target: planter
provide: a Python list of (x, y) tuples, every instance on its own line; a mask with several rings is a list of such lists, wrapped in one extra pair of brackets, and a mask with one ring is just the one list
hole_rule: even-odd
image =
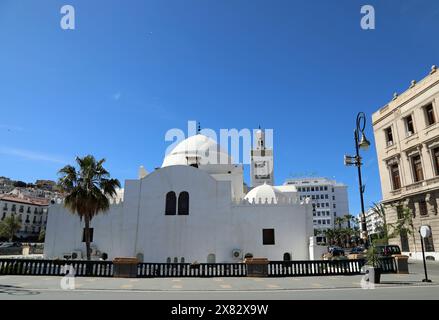
[(129, 278), (136, 278), (137, 276), (137, 270), (138, 262), (137, 258), (127, 258), (123, 257), (125, 258), (115, 258), (113, 261), (114, 272), (113, 275), (114, 277)]
[(409, 274), (408, 263), (408, 258), (410, 257), (403, 255), (395, 255), (391, 256), (394, 257), (398, 274)]
[(380, 283), (381, 275), (381, 269), (376, 267), (368, 266), (365, 268), (365, 272), (368, 277), (369, 282), (376, 284), (378, 284)]
[(250, 259), (245, 259), (244, 263), (246, 264), (247, 268), (247, 276), (252, 277), (267, 277), (268, 275), (268, 266), (269, 262), (268, 259), (264, 258), (248, 258)]

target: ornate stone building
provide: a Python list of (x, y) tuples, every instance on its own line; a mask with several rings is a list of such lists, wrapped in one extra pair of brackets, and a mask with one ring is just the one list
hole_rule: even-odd
[(403, 93), (399, 95), (395, 93), (392, 101), (373, 114), (372, 118), (377, 152), (383, 198), (383, 202), (386, 206), (387, 223), (395, 223), (401, 216), (404, 208), (409, 208), (413, 218), (414, 235), (401, 234), (395, 238), (391, 239), (391, 243), (400, 245), (402, 250), (415, 258), (421, 258), (421, 246), (418, 230), (421, 225), (429, 225), (432, 230), (432, 237), (425, 240), (427, 255), (439, 261), (439, 116), (439, 72), (434, 65), (429, 75), (419, 82), (412, 81), (409, 88)]

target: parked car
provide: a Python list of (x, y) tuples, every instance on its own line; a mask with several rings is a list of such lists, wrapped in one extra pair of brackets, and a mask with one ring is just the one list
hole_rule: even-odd
[(401, 253), (400, 247), (396, 245), (380, 245), (375, 247), (377, 251), (379, 256), (386, 257), (388, 257), (394, 255), (400, 255)]
[(355, 247), (351, 249), (350, 253), (353, 254), (359, 254), (363, 253), (365, 249), (363, 248), (365, 247), (358, 246), (360, 247)]
[(342, 248), (334, 246), (335, 247), (329, 247), (328, 252), (332, 254), (333, 257), (338, 256), (344, 256), (345, 254), (344, 250)]
[(0, 248), (6, 248), (13, 247), (14, 244), (10, 242), (4, 242), (6, 243), (2, 243), (0, 246)]
[(21, 243), (5, 242), (0, 245), (0, 248), (7, 248), (18, 247), (16, 248), (22, 247), (22, 244)]

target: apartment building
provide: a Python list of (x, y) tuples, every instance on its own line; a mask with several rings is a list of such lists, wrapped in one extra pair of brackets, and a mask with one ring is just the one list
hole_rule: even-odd
[(324, 178), (304, 178), (300, 179), (289, 179), (285, 181), (284, 185), (292, 185), (296, 186), (301, 201), (309, 197), (314, 207), (313, 214), (313, 221), (314, 229), (321, 231), (334, 228), (334, 222), (336, 217), (342, 217), (349, 214), (347, 186), (330, 179)]
[(49, 201), (48, 199), (34, 198), (21, 198), (10, 195), (0, 195), (0, 220), (2, 221), (7, 217), (11, 215), (15, 215), (21, 223), (21, 230), (15, 235), (19, 238), (25, 239), (32, 238), (37, 238), (41, 230), (45, 228), (47, 219)]
[(406, 91), (401, 94), (394, 93), (393, 100), (373, 114), (372, 118), (379, 168), (383, 200), (386, 207), (386, 218), (388, 223), (394, 223), (401, 218), (405, 208), (411, 209), (413, 226), (415, 231), (414, 235), (401, 234), (389, 241), (394, 244), (400, 245), (402, 250), (414, 258), (421, 258), (421, 246), (418, 231), (421, 225), (429, 225), (432, 230), (432, 236), (424, 241), (428, 257), (439, 260), (439, 218), (438, 214), (439, 208), (439, 73), (436, 66), (433, 66), (428, 76), (418, 82), (413, 80)]

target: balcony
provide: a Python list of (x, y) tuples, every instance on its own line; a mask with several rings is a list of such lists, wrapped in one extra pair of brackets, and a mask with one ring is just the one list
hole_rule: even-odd
[(419, 181), (421, 182), (417, 182), (409, 185), (405, 187), (406, 191), (409, 191), (414, 190), (420, 188), (424, 185), (424, 181)]
[(402, 189), (398, 189), (390, 191), (391, 195), (394, 196), (400, 195), (402, 193)]
[(426, 181), (427, 185), (431, 185), (434, 184), (439, 183), (439, 176), (434, 178), (433, 178)]

